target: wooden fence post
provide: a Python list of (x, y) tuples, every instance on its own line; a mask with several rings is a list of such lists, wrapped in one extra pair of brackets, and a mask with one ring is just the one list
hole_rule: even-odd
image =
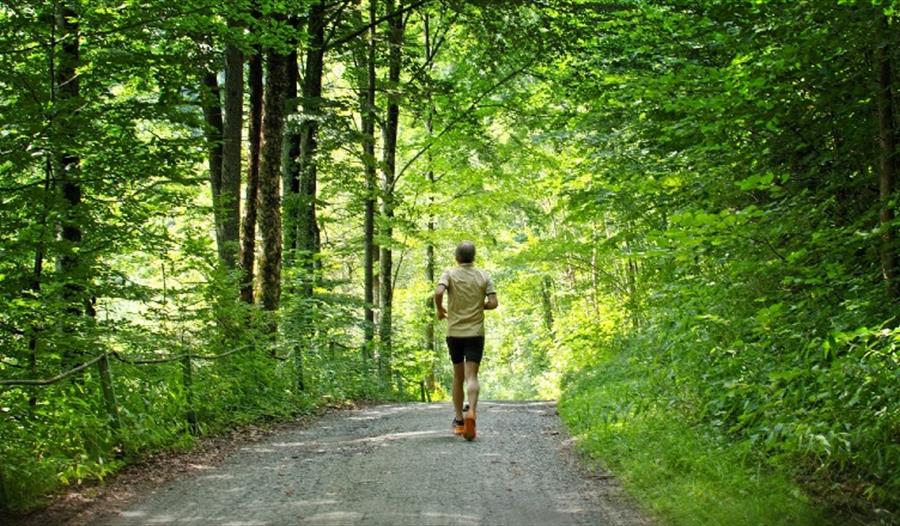
[(120, 428), (120, 423), (119, 410), (112, 381), (112, 377), (109, 364), (108, 355), (104, 354), (100, 358), (98, 362), (98, 367), (100, 375), (100, 380), (106, 411), (109, 418), (111, 428), (117, 435)]
[(192, 369), (191, 358), (189, 354), (185, 354), (182, 359), (182, 373), (183, 387), (185, 392), (186, 408), (185, 416), (189, 427), (189, 432), (194, 435), (198, 434), (198, 426), (196, 413), (193, 405), (192, 376)]
[(427, 401), (426, 393), (425, 382), (424, 380), (420, 380), (419, 384), (420, 388), (421, 399), (422, 403)]

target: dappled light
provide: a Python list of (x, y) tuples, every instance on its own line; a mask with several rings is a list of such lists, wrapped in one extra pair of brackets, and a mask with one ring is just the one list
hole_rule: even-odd
[[(230, 523), (244, 521), (274, 526), (287, 523), (322, 525), (328, 524), (461, 525), (475, 524), (560, 525), (599, 523), (606, 516), (621, 517), (614, 525), (644, 526), (639, 514), (624, 504), (611, 504), (595, 495), (599, 488), (582, 479), (558, 442), (559, 420), (545, 418), (537, 409), (552, 415), (552, 403), (515, 404), (484, 402), (481, 420), (484, 431), (473, 444), (459, 439), (446, 426), (446, 404), (410, 404), (371, 408), (327, 415), (318, 426), (290, 429), (236, 452), (215, 468), (216, 476), (202, 475), (176, 481), (99, 523), (107, 526), (167, 522), (174, 524)], [(522, 425), (532, 430), (530, 435), (513, 432)], [(474, 492), (471, 481), (482, 481)]]
[[(0, 3), (0, 521), (91, 522), (93, 509), (121, 508), (124, 524), (493, 524), (572, 523), (757, 526), (884, 525), (900, 523), (900, 183), (900, 0), (543, 0), (539, 2), (466, 0), (11, 0)], [(590, 491), (616, 491), (618, 479), (640, 509), (595, 504)], [(556, 461), (545, 464), (522, 452), (529, 441)], [(465, 459), (497, 470), (474, 482)], [(166, 492), (186, 496), (177, 513), (166, 506)], [(185, 459), (158, 476), (152, 466), (176, 457)], [(601, 471), (600, 481), (558, 468)], [(153, 491), (129, 482), (143, 470)], [(557, 449), (578, 451), (578, 459), (555, 455)]]

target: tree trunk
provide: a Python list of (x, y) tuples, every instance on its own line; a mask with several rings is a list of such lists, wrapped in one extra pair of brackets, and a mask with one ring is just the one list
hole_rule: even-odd
[[(426, 176), (428, 181), (429, 196), (428, 201), (427, 236), (425, 272), (426, 280), (430, 288), (435, 285), (434, 233), (435, 229), (434, 204), (434, 189), (435, 179), (432, 164), (432, 155), (430, 149), (427, 155), (428, 167)], [(432, 52), (429, 18), (427, 13), (424, 18), (424, 26), (427, 98), (428, 104), (428, 112), (425, 125), (429, 143), (433, 140), (433, 117), (436, 110), (432, 96), (431, 88)], [(430, 364), (426, 381), (429, 392), (433, 392), (435, 387), (435, 362), (437, 358), (437, 351), (435, 337), (436, 308), (432, 298), (429, 294), (427, 313), (428, 319), (425, 332), (426, 346), (430, 360)]]
[(591, 223), (591, 295), (592, 305), (595, 317), (599, 318), (599, 300), (598, 296), (599, 292), (598, 263), (598, 252), (597, 247), (599, 242), (597, 232), (597, 227), (596, 223), (593, 219)]
[(263, 253), (260, 265), (261, 285), (261, 301), (266, 310), (273, 311), (278, 308), (280, 299), (280, 288), (282, 245), (280, 202), (280, 179), (281, 167), (287, 70), (287, 57), (270, 50), (267, 55), (262, 136), (260, 160), (259, 220), (263, 243)]
[(895, 119), (893, 102), (891, 48), (889, 40), (890, 30), (886, 16), (880, 13), (877, 51), (878, 87), (876, 96), (879, 119), (879, 146), (881, 160), (880, 164), (879, 191), (880, 200), (879, 221), (882, 232), (881, 237), (880, 254), (882, 273), (889, 295), (894, 299), (900, 298), (900, 283), (898, 279), (897, 258), (894, 233), (892, 224), (894, 217), (893, 210), (895, 194), (894, 190), (896, 171), (896, 140)]
[(207, 142), (208, 154), (208, 165), (212, 199), (218, 258), (223, 261), (226, 259), (226, 248), (223, 242), (224, 238), (222, 226), (221, 210), (219, 206), (222, 184), (223, 150), (223, 119), (220, 92), (216, 71), (206, 70), (202, 77), (203, 91), (201, 95), (201, 103), (206, 123), (205, 133)]
[[(59, 11), (57, 20), (59, 39), (62, 43), (57, 72), (57, 87), (58, 101), (67, 113), (67, 118), (60, 119), (61, 131), (60, 136), (67, 133), (73, 126), (72, 120), (77, 113), (78, 101), (80, 97), (80, 81), (75, 71), (80, 61), (80, 45), (79, 26), (76, 13), (65, 3)], [(63, 219), (61, 234), (63, 241), (67, 242), (64, 255), (61, 259), (61, 267), (64, 272), (71, 272), (78, 269), (79, 258), (73, 249), (82, 241), (82, 229), (76, 217), (82, 198), (82, 191), (80, 183), (80, 158), (78, 154), (69, 152), (59, 152), (59, 176), (60, 184), (67, 209)]]
[[(237, 263), (239, 246), (240, 220), (241, 153), (242, 143), (243, 115), (243, 54), (238, 46), (231, 42), (225, 48), (225, 70), (224, 119), (222, 141), (222, 158), (221, 183), (218, 200), (214, 203), (218, 210), (221, 224), (220, 257), (227, 268), (234, 269)], [(230, 22), (229, 27), (235, 27)]]
[[(48, 219), (50, 194), (53, 189), (53, 163), (52, 154), (46, 159), (44, 178), (44, 195), (40, 220), (41, 232), (41, 238), (35, 251), (30, 288), (35, 297), (40, 297), (43, 275), (44, 261), (46, 249), (44, 242)], [(36, 320), (31, 324), (29, 332), (28, 355), (28, 369), (35, 378), (38, 374), (37, 365), (40, 343), (40, 335), (42, 328)], [(37, 406), (37, 389), (33, 388), (29, 392), (29, 411)], [(51, 101), (55, 103), (55, 86), (51, 86)], [(51, 66), (51, 83), (55, 83), (55, 75), (54, 66)]]
[(262, 56), (257, 48), (249, 60), (248, 78), (250, 105), (248, 139), (249, 144), (247, 181), (246, 186), (246, 207), (242, 230), (241, 266), (243, 271), (241, 283), (241, 298), (246, 302), (252, 304), (254, 300), (254, 273), (255, 245), (258, 199), (260, 150), (262, 121), (263, 99), (263, 77)]
[(372, 358), (375, 328), (374, 307), (375, 294), (374, 275), (375, 245), (374, 241), (376, 194), (376, 171), (375, 148), (375, 104), (376, 82), (376, 34), (377, 0), (369, 0), (369, 24), (366, 62), (366, 79), (364, 99), (361, 110), (363, 138), (363, 152), (365, 167), (365, 189), (364, 242), (364, 309), (365, 325), (364, 329), (365, 347), (364, 353), (367, 358)]
[[(32, 279), (30, 288), (36, 298), (40, 296), (46, 248), (47, 230), (51, 196), (53, 189), (53, 174), (56, 161), (51, 151), (46, 157), (44, 167), (43, 199), (40, 220), (40, 233), (41, 237), (37, 245), (33, 262)], [(31, 324), (29, 332), (28, 355), (28, 368), (33, 377), (39, 376), (37, 370), (40, 341), (41, 325), (36, 321)], [(56, 101), (56, 86), (57, 78), (55, 46), (50, 46), (48, 50), (48, 72), (50, 101), (55, 107)], [(34, 417), (34, 409), (37, 405), (37, 388), (33, 387), (29, 389), (29, 416)], [(52, 116), (47, 121), (47, 128), (53, 130), (54, 123)], [(49, 23), (55, 26), (56, 20), (51, 17)], [(55, 28), (50, 38), (56, 39)]]
[(301, 125), (298, 163), (300, 175), (300, 183), (297, 216), (297, 242), (303, 274), (303, 285), (301, 293), (307, 297), (312, 295), (317, 255), (319, 251), (319, 231), (316, 218), (317, 164), (318, 135), (321, 106), (321, 97), (324, 54), (325, 2), (321, 0), (311, 6), (308, 19), (308, 34), (310, 38), (307, 49), (305, 69), (303, 78), (302, 107), (304, 118)]
[[(80, 84), (76, 69), (80, 64), (80, 38), (77, 14), (68, 3), (62, 3), (56, 17), (57, 34), (61, 43), (56, 72), (56, 101), (61, 111), (57, 118), (56, 139), (60, 141), (57, 157), (58, 180), (64, 206), (60, 221), (61, 253), (58, 260), (58, 266), (64, 285), (63, 293), (68, 312), (74, 316), (94, 315), (90, 298), (85, 295), (84, 282), (88, 279), (84, 260), (81, 254), (83, 235), (80, 216), (82, 205), (82, 190), (80, 178), (80, 155), (71, 151), (72, 145), (67, 143), (74, 138), (80, 100)], [(63, 369), (69, 368), (77, 363), (79, 351), (70, 346), (63, 354)]]
[(542, 279), (541, 284), (541, 295), (543, 318), (545, 328), (550, 335), (555, 338), (554, 329), (554, 320), (552, 304), (552, 296), (553, 280), (549, 275), (545, 275)]
[(630, 309), (633, 327), (637, 329), (641, 327), (640, 302), (638, 291), (638, 264), (630, 255), (626, 261), (627, 288), (629, 292), (629, 297), (628, 304)]
[(380, 368), (384, 385), (390, 386), (392, 377), (392, 303), (393, 285), (391, 277), (393, 273), (391, 240), (394, 211), (394, 185), (396, 165), (396, 154), (399, 119), (399, 97), (398, 93), (401, 65), (401, 50), (403, 39), (403, 23), (402, 14), (398, 13), (402, 8), (402, 0), (395, 4), (394, 0), (387, 0), (387, 15), (393, 15), (389, 21), (388, 105), (383, 131), (384, 145), (382, 179), (382, 214), (384, 221), (383, 243), (380, 256), (381, 292), (381, 318), (379, 326), (379, 336), (381, 344)]
[[(283, 168), (284, 176), (283, 187), (284, 245), (287, 251), (285, 258), (289, 265), (294, 261), (298, 247), (298, 232), (297, 228), (300, 191), (300, 167), (299, 163), (300, 147), (300, 131), (295, 124), (285, 129)], [(297, 85), (299, 81), (298, 51), (294, 50), (288, 55), (287, 61), (286, 96), (286, 113), (292, 114), (297, 107), (298, 101)]]
[[(29, 331), (28, 354), (28, 369), (33, 376), (37, 377), (37, 358), (38, 352), (40, 327), (36, 324), (32, 324)], [(40, 293), (43, 265), (44, 249), (41, 245), (36, 251), (34, 261), (31, 289), (36, 298)], [(31, 411), (37, 404), (37, 390), (33, 388), (29, 392), (28, 404)]]

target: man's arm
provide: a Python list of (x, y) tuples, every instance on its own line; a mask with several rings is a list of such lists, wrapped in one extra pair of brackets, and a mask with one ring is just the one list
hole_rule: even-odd
[(492, 310), (498, 308), (498, 301), (496, 293), (491, 293), (487, 295), (484, 304), (484, 310)]
[(443, 296), (446, 289), (445, 284), (439, 284), (436, 289), (434, 296), (434, 302), (437, 309), (438, 319), (441, 320), (445, 319), (447, 317), (447, 313), (443, 305)]

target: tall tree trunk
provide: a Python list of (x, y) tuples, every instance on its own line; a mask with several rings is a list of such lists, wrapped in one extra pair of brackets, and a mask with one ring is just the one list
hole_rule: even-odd
[[(283, 162), (283, 185), (284, 197), (282, 206), (284, 218), (284, 241), (287, 252), (285, 258), (286, 264), (293, 265), (296, 261), (298, 250), (298, 218), (301, 187), (301, 177), (299, 161), (301, 134), (295, 124), (285, 130), (285, 138)], [(295, 47), (287, 57), (286, 98), (286, 112), (291, 115), (297, 111), (299, 102), (297, 88), (300, 76), (297, 51)], [(295, 385), (298, 391), (305, 391), (303, 357), (303, 345), (293, 344)], [(305, 337), (305, 329), (307, 312), (304, 305), (300, 306), (299, 316), (292, 316), (294, 322), (300, 327), (301, 334), (295, 335), (298, 341), (308, 341)], [(292, 20), (292, 25), (299, 31), (299, 21), (295, 16)], [(296, 292), (294, 287), (289, 286), (288, 293)]]
[(389, 24), (388, 105), (383, 131), (384, 145), (382, 177), (382, 215), (384, 219), (383, 244), (381, 248), (380, 263), (381, 285), (381, 318), (379, 326), (379, 336), (381, 344), (381, 358), (380, 363), (383, 383), (390, 387), (392, 379), (392, 302), (393, 288), (392, 277), (393, 273), (391, 240), (392, 234), (392, 223), (394, 215), (394, 185), (396, 165), (396, 154), (399, 120), (399, 96), (398, 92), (401, 66), (401, 52), (403, 37), (402, 0), (396, 3), (392, 0), (386, 1)]
[[(80, 38), (77, 14), (68, 2), (63, 2), (56, 16), (56, 26), (61, 44), (56, 72), (56, 100), (61, 111), (57, 116), (57, 126), (55, 139), (60, 141), (57, 156), (58, 179), (65, 208), (60, 219), (61, 252), (58, 262), (59, 270), (65, 284), (63, 292), (68, 312), (73, 316), (94, 315), (91, 299), (85, 295), (84, 284), (88, 278), (82, 253), (80, 252), (83, 236), (81, 223), (82, 189), (80, 178), (80, 156), (72, 151), (72, 137), (76, 136), (75, 130), (80, 102), (80, 82), (76, 70), (80, 63)], [(63, 368), (72, 367), (78, 360), (78, 350), (70, 347), (63, 354)]]
[(219, 206), (222, 184), (223, 150), (223, 117), (221, 103), (220, 89), (216, 72), (212, 70), (205, 70), (202, 76), (203, 89), (201, 95), (201, 106), (204, 114), (206, 125), (205, 133), (208, 151), (208, 166), (212, 199), (217, 248), (218, 259), (225, 261), (226, 251), (222, 226), (221, 210)]
[(280, 181), (284, 120), (287, 68), (287, 56), (269, 50), (267, 55), (262, 136), (260, 160), (260, 201), (259, 220), (263, 243), (263, 253), (260, 265), (261, 289), (261, 302), (266, 310), (273, 311), (278, 308), (280, 299), (282, 244), (280, 201)]
[[(285, 129), (283, 168), (284, 175), (283, 188), (284, 243), (287, 253), (284, 260), (290, 265), (294, 260), (298, 247), (298, 216), (300, 193), (300, 182), (301, 178), (299, 161), (301, 133), (295, 124)], [(288, 56), (287, 62), (286, 95), (286, 110), (290, 115), (297, 109), (298, 101), (297, 86), (300, 78), (297, 51), (293, 50)]]
[[(40, 220), (40, 237), (35, 250), (32, 272), (32, 280), (30, 288), (36, 298), (40, 295), (46, 249), (46, 243), (48, 232), (48, 218), (54, 185), (53, 176), (56, 160), (53, 153), (49, 152), (45, 158), (44, 174), (43, 199)], [(31, 324), (29, 332), (28, 355), (28, 368), (33, 377), (39, 376), (37, 370), (40, 341), (41, 325), (36, 321)], [(48, 80), (50, 99), (51, 104), (55, 106), (57, 89), (56, 53), (55, 46), (49, 46), (48, 51)], [(33, 411), (37, 404), (37, 387), (32, 387), (29, 391), (29, 416), (33, 416)], [(56, 14), (51, 12), (48, 21), (52, 28), (50, 38), (56, 41)], [(52, 115), (47, 120), (47, 128), (53, 131), (55, 124)]]
[[(40, 233), (41, 237), (36, 248), (33, 262), (32, 277), (30, 288), (35, 297), (39, 297), (41, 291), (45, 254), (46, 250), (45, 243), (48, 219), (50, 194), (53, 190), (53, 157), (49, 154), (45, 164), (44, 183), (44, 194), (40, 219)], [(37, 359), (39, 354), (41, 325), (36, 321), (31, 324), (29, 331), (28, 356), (28, 368), (33, 376), (37, 377)], [(29, 393), (29, 409), (32, 410), (37, 404), (37, 389), (32, 388)], [(51, 62), (51, 101), (55, 103), (55, 74), (52, 59)]]
[(552, 304), (552, 296), (553, 280), (549, 275), (545, 275), (542, 279), (541, 284), (541, 291), (542, 311), (545, 328), (550, 335), (555, 339), (554, 328), (554, 320)]
[(890, 29), (886, 16), (880, 12), (877, 50), (878, 88), (876, 96), (879, 119), (879, 143), (881, 160), (880, 165), (879, 188), (880, 201), (879, 222), (882, 230), (880, 252), (882, 272), (889, 295), (894, 299), (900, 298), (900, 282), (898, 277), (896, 240), (892, 225), (894, 218), (893, 210), (895, 195), (896, 160), (897, 149), (892, 85), (893, 79), (890, 38)]
[(592, 220), (591, 225), (591, 295), (592, 305), (595, 317), (599, 318), (599, 300), (598, 296), (599, 292), (598, 261), (598, 252), (597, 247), (599, 243), (596, 221)]
[(298, 203), (297, 232), (299, 256), (304, 274), (302, 292), (304, 296), (312, 296), (316, 262), (316, 256), (319, 251), (319, 231), (316, 218), (317, 168), (318, 131), (321, 108), (321, 98), (324, 55), (325, 3), (321, 0), (311, 6), (308, 18), (308, 34), (310, 38), (307, 49), (305, 68), (303, 79), (302, 106), (304, 117), (301, 127), (298, 164), (300, 173), (300, 191)]
[[(36, 323), (31, 325), (29, 332), (28, 353), (28, 368), (33, 376), (37, 376), (37, 360), (38, 352), (40, 327)], [(34, 295), (38, 296), (40, 292), (43, 268), (44, 246), (39, 246), (36, 250), (33, 266), (31, 290)], [(29, 393), (29, 407), (34, 408), (37, 404), (37, 390), (32, 388)]]
[(249, 145), (247, 181), (246, 185), (245, 214), (242, 226), (242, 238), (241, 265), (243, 273), (241, 283), (241, 297), (245, 302), (253, 304), (254, 298), (254, 269), (256, 228), (258, 204), (259, 171), (263, 102), (263, 76), (262, 57), (258, 47), (249, 59), (248, 79), (250, 104), (249, 109), (249, 120), (248, 141)]
[[(60, 164), (62, 182), (61, 187), (68, 209), (64, 215), (62, 227), (62, 239), (70, 243), (71, 249), (82, 244), (84, 235), (80, 219), (82, 204), (83, 190), (81, 184), (81, 173), (80, 156), (76, 153), (63, 153)], [(63, 41), (69, 35), (73, 35), (71, 42), (62, 44), (63, 52), (60, 57), (60, 80), (58, 93), (66, 102), (61, 101), (63, 105), (68, 104), (72, 110), (71, 114), (74, 118), (80, 113), (81, 97), (77, 69), (80, 64), (80, 37), (76, 11), (65, 8), (63, 12), (63, 18), (70, 27), (61, 32)], [(73, 278), (72, 298), (76, 303), (75, 310), (92, 318), (95, 317), (94, 298), (85, 293), (84, 285), (90, 281), (86, 255), (77, 254), (74, 250), (61, 259), (63, 270)], [(66, 263), (67, 257), (72, 259)]]
[[(214, 205), (219, 209), (221, 225), (220, 258), (229, 269), (234, 269), (237, 263), (239, 246), (240, 220), (241, 153), (242, 145), (243, 113), (243, 54), (238, 46), (232, 42), (227, 45), (225, 51), (225, 72), (224, 119), (222, 141), (222, 159), (221, 182), (218, 200)], [(229, 23), (230, 27), (234, 28), (235, 24)]]
[(636, 329), (640, 328), (641, 324), (640, 301), (638, 290), (638, 273), (639, 271), (637, 262), (630, 256), (626, 260), (627, 265), (626, 270), (627, 282), (627, 286), (629, 293), (629, 298), (628, 302), (630, 309), (633, 327)]
[[(426, 175), (428, 183), (429, 194), (428, 201), (427, 236), (425, 271), (426, 280), (429, 286), (435, 286), (434, 234), (435, 230), (434, 203), (434, 190), (435, 178), (432, 163), (432, 155), (430, 149), (427, 155), (428, 167)], [(426, 12), (424, 20), (425, 55), (426, 65), (426, 78), (428, 109), (425, 125), (429, 143), (433, 137), (433, 118), (436, 111), (432, 96), (431, 85), (431, 74), (433, 62), (429, 17)], [(435, 362), (437, 358), (437, 351), (435, 337), (436, 307), (430, 294), (428, 303), (428, 320), (426, 324), (425, 336), (430, 362), (426, 383), (429, 391), (434, 391), (435, 383)]]
[[(285, 177), (287, 187), (291, 192), (285, 208), (286, 213), (287, 239), (291, 262), (299, 264), (300, 278), (299, 287), (296, 291), (301, 299), (312, 298), (316, 271), (316, 255), (319, 251), (319, 235), (316, 219), (317, 162), (316, 158), (319, 111), (321, 96), (324, 51), (325, 9), (324, 1), (318, 1), (310, 6), (307, 21), (308, 40), (300, 104), (303, 116), (299, 130), (291, 130), (288, 136)], [(308, 302), (301, 302), (298, 312), (292, 313), (292, 317), (297, 324), (299, 341), (308, 342), (305, 349), (310, 350), (314, 341), (313, 335), (314, 314)], [(303, 348), (298, 346), (294, 349), (297, 386), (301, 392), (305, 388), (303, 368)], [(297, 63), (295, 53), (289, 65), (289, 90), (296, 100)]]
[(369, 0), (369, 24), (366, 62), (366, 85), (364, 101), (361, 107), (363, 139), (363, 151), (365, 167), (365, 186), (366, 190), (364, 224), (364, 311), (365, 323), (364, 332), (366, 356), (371, 359), (374, 345), (375, 320), (374, 315), (374, 271), (375, 249), (374, 236), (375, 226), (376, 180), (375, 139), (374, 131), (375, 127), (376, 60), (376, 34), (377, 0)]

